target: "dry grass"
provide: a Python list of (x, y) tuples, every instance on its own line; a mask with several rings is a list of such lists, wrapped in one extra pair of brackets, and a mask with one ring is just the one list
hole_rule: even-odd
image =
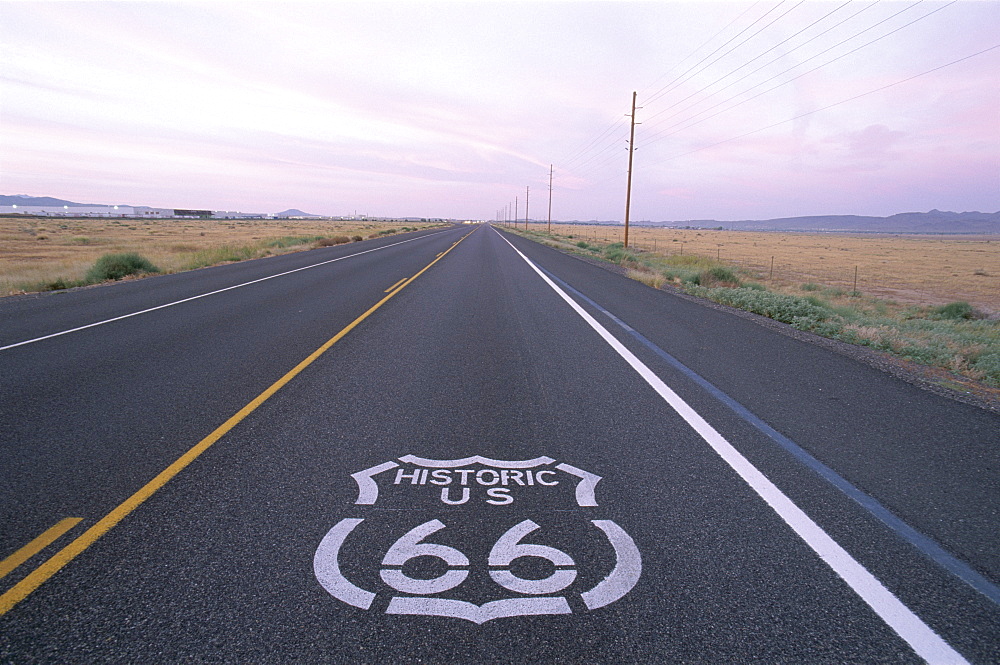
[(433, 224), (381, 222), (349, 222), (317, 220), (139, 220), (100, 218), (0, 218), (0, 296), (38, 290), (45, 285), (61, 279), (68, 283), (80, 280), (99, 257), (107, 253), (134, 252), (141, 254), (166, 273), (227, 260), (231, 257), (249, 257), (298, 251), (312, 247), (311, 243), (280, 243), (280, 239), (349, 236), (371, 237), (381, 231), (426, 228)]
[(643, 283), (654, 288), (660, 288), (666, 283), (666, 279), (662, 274), (653, 272), (629, 269), (627, 275), (629, 278)]
[[(687, 254), (700, 256), (738, 267), (771, 290), (790, 292), (799, 290), (803, 283), (817, 283), (829, 288), (850, 291), (854, 289), (854, 270), (858, 269), (857, 289), (865, 294), (913, 305), (941, 305), (961, 299), (988, 313), (1000, 314), (1000, 236), (948, 236), (750, 232), (630, 227), (630, 249), (666, 255)], [(623, 241), (623, 227), (553, 224), (553, 234), (578, 240), (606, 242)]]
[[(630, 235), (630, 250), (622, 248), (622, 228), (555, 224), (552, 237), (533, 229), (529, 237), (561, 249), (618, 263), (630, 277), (659, 289), (666, 281), (688, 293), (760, 314), (818, 334), (886, 352), (949, 374), (931, 379), (943, 385), (959, 385), (994, 404), (1000, 394), (1000, 237), (884, 236), (731, 232), (704, 230), (636, 229)], [(858, 267), (857, 292), (854, 288), (854, 266)]]

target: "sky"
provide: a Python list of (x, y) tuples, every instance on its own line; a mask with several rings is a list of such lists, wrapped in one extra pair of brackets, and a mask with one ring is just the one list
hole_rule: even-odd
[(342, 2), (280, 3), (194, 2), (0, 2), (0, 193), (59, 197), (77, 202), (273, 213), (295, 207), (314, 214), (496, 219), (528, 216), (547, 220), (550, 184), (553, 220), (623, 220), (625, 212), (632, 97), (637, 99), (630, 219), (634, 221), (734, 220), (834, 214), (881, 215), (930, 210), (1000, 211), (1000, 0), (938, 2), (785, 0), (755, 2)]

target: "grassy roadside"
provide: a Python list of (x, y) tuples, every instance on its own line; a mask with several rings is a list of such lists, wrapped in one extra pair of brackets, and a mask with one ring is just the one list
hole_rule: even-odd
[(0, 296), (86, 286), (112, 280), (142, 277), (151, 274), (180, 272), (204, 267), (353, 242), (428, 228), (433, 224), (402, 225), (397, 224), (318, 222), (193, 222), (169, 220), (158, 223), (97, 219), (60, 219), (3, 220), (8, 226), (0, 236), (6, 243), (0, 253)]
[[(627, 249), (619, 242), (593, 242), (564, 235), (518, 230), (519, 235), (564, 251), (617, 264), (626, 270), (629, 277), (656, 288), (671, 287), (692, 295), (762, 315), (789, 324), (795, 328), (853, 344), (867, 346), (922, 365), (938, 368), (993, 388), (1000, 388), (1000, 321), (988, 318), (967, 303), (955, 302), (943, 306), (902, 304), (862, 293), (811, 282), (781, 289), (769, 288), (762, 283), (765, 276), (708, 257), (689, 254), (665, 254)], [(951, 387), (961, 389), (960, 381), (951, 381)]]

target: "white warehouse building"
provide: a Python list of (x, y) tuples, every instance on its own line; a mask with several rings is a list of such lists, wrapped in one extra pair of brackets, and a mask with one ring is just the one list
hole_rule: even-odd
[(1, 205), (0, 214), (19, 214), (45, 216), (76, 217), (135, 217), (135, 209), (131, 206), (89, 206), (53, 205), (45, 206), (23, 205)]
[(16, 205), (0, 205), (0, 215), (8, 215), (17, 214), (52, 217), (113, 217), (151, 219), (185, 218), (240, 219), (266, 219), (272, 216), (261, 213), (246, 213), (226, 211), (195, 210), (155, 208), (143, 206), (111, 206), (89, 205), (84, 206), (64, 205)]

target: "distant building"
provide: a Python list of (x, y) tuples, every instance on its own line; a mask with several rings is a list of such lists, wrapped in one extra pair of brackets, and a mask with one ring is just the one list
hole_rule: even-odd
[(0, 214), (17, 214), (56, 217), (133, 217), (135, 213), (134, 208), (130, 206), (94, 206), (52, 205), (46, 206), (18, 205), (0, 205)]
[(211, 211), (211, 218), (216, 219), (268, 219), (272, 216), (262, 213), (245, 213), (234, 211)]
[(18, 214), (23, 215), (54, 217), (122, 217), (146, 219), (268, 219), (272, 216), (262, 213), (246, 213), (230, 211), (218, 211), (195, 209), (178, 209), (156, 208), (144, 206), (56, 205), (0, 205), (0, 215)]
[(134, 217), (159, 219), (164, 218), (172, 218), (174, 215), (174, 209), (155, 208), (143, 206), (134, 207)]
[(212, 217), (212, 210), (180, 209), (173, 209), (173, 217), (184, 218), (191, 218), (208, 219)]

